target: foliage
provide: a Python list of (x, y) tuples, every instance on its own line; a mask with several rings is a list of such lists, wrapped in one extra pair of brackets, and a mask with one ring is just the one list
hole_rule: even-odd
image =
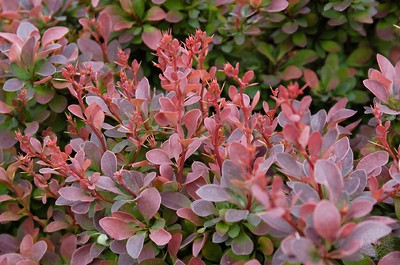
[[(399, 220), (400, 216), (400, 165), (398, 132), (400, 63), (392, 64), (396, 56), (393, 32), (389, 29), (396, 18), (396, 4), (373, 1), (194, 1), (174, 0), (160, 1), (45, 0), (41, 1), (0, 1), (2, 28), (0, 35), (1, 66), (0, 119), (0, 264), (248, 264), (397, 264), (400, 260)], [(371, 118), (368, 124), (360, 124), (356, 111), (345, 107), (350, 103), (367, 103), (367, 89), (376, 97), (366, 112)], [(391, 58), (377, 54), (378, 70), (370, 69), (363, 88), (357, 85), (376, 48)], [(332, 98), (336, 101), (330, 108), (320, 109), (319, 104)], [(367, 38), (371, 28), (379, 29), (375, 37)], [(225, 58), (242, 60), (232, 65)], [(247, 57), (246, 49), (251, 49), (252, 56)], [(277, 87), (267, 92), (266, 85)], [(351, 91), (349, 97), (339, 98)]]

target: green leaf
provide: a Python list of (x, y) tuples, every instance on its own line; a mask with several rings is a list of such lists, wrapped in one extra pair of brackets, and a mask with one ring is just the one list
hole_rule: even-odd
[(356, 261), (345, 261), (345, 260), (342, 262), (346, 265), (374, 265), (375, 263), (368, 257), (364, 257), (363, 259)]
[(230, 228), (228, 232), (229, 237), (232, 238), (236, 238), (238, 236), (241, 229), (240, 225), (238, 223), (234, 223)]
[(349, 102), (351, 102), (359, 104), (365, 104), (370, 101), (370, 100), (369, 96), (367, 92), (362, 90), (351, 90), (346, 96)]
[(132, 0), (132, 5), (134, 13), (135, 11), (136, 16), (142, 20), (144, 16), (145, 6), (145, 1), (143, 0)]
[(289, 58), (287, 62), (284, 64), (284, 68), (285, 68), (290, 65), (302, 66), (311, 62), (317, 59), (318, 57), (317, 53), (313, 50), (307, 49), (303, 49), (305, 50), (300, 50), (295, 53), (294, 54), (293, 56)]
[(213, 243), (207, 240), (202, 250), (202, 255), (208, 260), (214, 262), (219, 262), (221, 259), (223, 252), (222, 254), (222, 249), (220, 246), (220, 245)]
[(267, 256), (272, 254), (274, 250), (274, 246), (273, 243), (270, 238), (266, 237), (263, 236), (258, 239), (258, 248), (263, 254)]
[(365, 65), (371, 57), (373, 53), (372, 49), (368, 47), (360, 47), (353, 51), (347, 59), (346, 61), (347, 65), (354, 67), (360, 67)]
[(230, 227), (226, 223), (222, 222), (218, 222), (216, 225), (216, 230), (219, 234), (223, 235), (227, 233)]
[(175, 10), (183, 10), (185, 7), (182, 1), (178, 0), (168, 0), (162, 4), (164, 5), (164, 6), (168, 8), (168, 10), (174, 9)]
[(15, 77), (21, 80), (25, 81), (29, 81), (31, 78), (31, 76), (29, 72), (28, 72), (24, 69), (20, 67), (15, 63), (11, 63), (10, 66), (14, 77)]
[(56, 95), (49, 103), (49, 105), (50, 109), (57, 113), (62, 113), (65, 109), (68, 103), (68, 101), (65, 96), (61, 95)]
[(275, 66), (276, 63), (276, 59), (274, 55), (273, 54), (273, 46), (269, 44), (263, 42), (259, 42), (257, 43), (256, 44), (257, 50), (262, 54), (268, 58)]
[(328, 52), (335, 53), (339, 52), (341, 49), (341, 47), (337, 42), (329, 40), (325, 40), (327, 41), (321, 41), (320, 43), (323, 49)]
[(307, 44), (307, 39), (305, 33), (301, 31), (299, 31), (295, 33), (292, 38), (294, 44), (297, 46), (301, 47), (305, 47)]
[(400, 220), (400, 199), (395, 199), (395, 205), (394, 203), (395, 207), (395, 211), (397, 219)]

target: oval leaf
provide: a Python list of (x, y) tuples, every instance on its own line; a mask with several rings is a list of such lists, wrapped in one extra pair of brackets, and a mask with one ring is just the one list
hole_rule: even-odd
[(161, 201), (161, 197), (159, 191), (155, 188), (151, 187), (143, 191), (140, 195), (137, 200), (137, 205), (138, 209), (143, 216), (147, 219), (151, 218), (156, 214), (160, 207)]
[(218, 185), (214, 184), (208, 184), (210, 185), (205, 185), (199, 188), (196, 192), (196, 194), (206, 201), (217, 202), (229, 201), (231, 199), (229, 194), (227, 193), (225, 189)]

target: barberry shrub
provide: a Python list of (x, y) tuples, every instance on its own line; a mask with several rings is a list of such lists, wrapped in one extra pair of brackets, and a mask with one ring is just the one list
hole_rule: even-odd
[[(0, 222), (12, 229), (0, 235), (1, 264), (208, 264), (396, 264), (400, 259), (398, 243), (400, 170), (398, 152), (390, 138), (392, 116), (397, 114), (390, 104), (396, 97), (397, 68), (382, 56), (377, 56), (381, 71), (372, 70), (365, 84), (377, 97), (374, 106), (366, 110), (374, 115), (370, 124), (376, 127), (376, 133), (353, 137), (359, 121), (350, 120), (357, 112), (346, 108), (347, 99), (343, 98), (328, 110), (310, 111), (312, 98), (304, 93), (307, 87), (294, 83), (271, 90), (270, 95), (275, 104), (260, 101), (260, 90), (251, 98), (245, 91), (255, 86), (253, 70), (243, 71), (238, 64), (226, 63), (223, 68), (207, 67), (205, 63), (212, 39), (198, 29), (182, 43), (168, 33), (163, 33), (156, 49), (154, 67), (159, 68), (159, 89), (153, 89), (148, 79), (142, 75), (138, 61), (130, 62), (127, 52), (119, 50), (114, 68), (100, 66), (94, 63), (67, 64), (60, 72), (72, 103), (67, 106), (68, 143), (61, 145), (55, 133), (47, 129), (37, 136), (20, 130), (16, 134), (20, 150), (16, 161), (6, 169), (0, 168), (0, 181), (2, 186)], [(228, 80), (222, 86), (216, 76), (220, 70)], [(225, 87), (228, 97), (222, 95)]]

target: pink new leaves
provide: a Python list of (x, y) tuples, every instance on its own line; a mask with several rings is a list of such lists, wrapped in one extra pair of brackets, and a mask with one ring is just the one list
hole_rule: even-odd
[(372, 69), (369, 70), (369, 79), (364, 80), (364, 84), (382, 103), (387, 104), (391, 109), (398, 110), (397, 103), (400, 98), (400, 61), (394, 67), (392, 64), (387, 58), (382, 55), (378, 54), (377, 59), (380, 70)]
[[(15, 33), (0, 32), (0, 37), (11, 43), (10, 47), (7, 54), (11, 62), (21, 67), (21, 73), (14, 73), (19, 77), (7, 80), (3, 87), (4, 91), (19, 91), (23, 86), (25, 81), (29, 81), (29, 73), (31, 73), (36, 62), (37, 63), (35, 71), (39, 75), (45, 78), (55, 73), (57, 69), (48, 61), (43, 59), (50, 55), (64, 46), (55, 42), (60, 40), (68, 33), (68, 29), (65, 27), (56, 27), (46, 30), (41, 40), (41, 47), (39, 47), (40, 34), (38, 29), (35, 26), (28, 22), (22, 22)], [(27, 73), (23, 73), (24, 69)]]

